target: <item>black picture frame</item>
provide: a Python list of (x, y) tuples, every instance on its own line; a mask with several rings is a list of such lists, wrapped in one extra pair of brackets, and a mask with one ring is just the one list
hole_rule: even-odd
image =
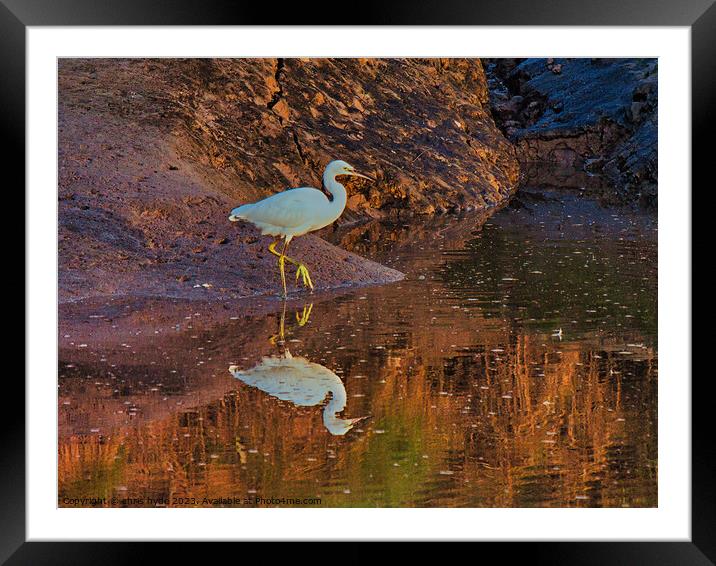
[[(25, 142), (25, 39), (27, 26), (140, 25), (256, 25), (267, 24), (438, 25), (491, 25), (686, 26), (691, 28), (692, 124), (692, 185), (710, 186), (706, 179), (711, 153), (709, 140), (716, 125), (716, 7), (713, 0), (611, 0), (598, 2), (581, 0), (494, 0), (479, 3), (466, 0), (444, 0), (436, 4), (424, 1), (377, 2), (365, 0), (359, 4), (300, 3), (275, 9), (229, 0), (202, 1), (180, 0), (0, 0), (0, 110), (4, 141), (5, 181), (15, 187), (25, 186), (24, 160)], [(716, 564), (716, 472), (710, 419), (709, 374), (691, 380), (691, 375), (674, 376), (692, 384), (692, 537), (690, 542), (634, 542), (492, 543), (492, 549), (516, 562), (586, 564)], [(0, 469), (0, 561), (9, 564), (72, 564), (146, 562), (149, 553), (161, 553), (162, 561), (207, 560), (216, 550), (189, 544), (174, 545), (150, 543), (25, 542), (25, 440), (24, 383), (14, 377), (5, 381), (5, 394), (19, 410), (6, 418), (2, 431), (2, 462)], [(375, 550), (371, 544), (354, 544), (337, 554), (356, 563), (375, 559)], [(250, 560), (267, 556), (267, 544), (243, 544), (240, 560)], [(284, 552), (279, 545), (272, 544), (271, 557)], [(326, 550), (316, 549), (317, 557)]]

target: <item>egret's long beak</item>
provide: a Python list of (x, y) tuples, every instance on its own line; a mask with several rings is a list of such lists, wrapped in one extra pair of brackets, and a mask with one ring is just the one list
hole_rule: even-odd
[(350, 175), (353, 176), (355, 176), (363, 178), (373, 182), (377, 182), (375, 181), (377, 180), (369, 176), (361, 174), (357, 172), (353, 171), (351, 171)]
[(350, 422), (350, 426), (352, 427), (356, 425), (358, 423), (366, 420), (372, 417), (369, 415), (357, 418), (345, 419)]

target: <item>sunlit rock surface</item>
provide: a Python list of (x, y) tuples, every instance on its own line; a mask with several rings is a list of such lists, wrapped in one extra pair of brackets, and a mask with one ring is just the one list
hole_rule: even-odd
[[(225, 220), (230, 209), (291, 186), (320, 186), (320, 175), (327, 161), (340, 157), (377, 178), (375, 185), (362, 181), (349, 183), (349, 203), (343, 221), (372, 217), (403, 217), (454, 210), (486, 209), (504, 203), (516, 188), (520, 170), (512, 147), (493, 122), (489, 111), (487, 81), (480, 60), (131, 59), (64, 59), (59, 62), (59, 218), (60, 300), (68, 300), (105, 294), (163, 294), (178, 297), (217, 293), (244, 296), (268, 292), (275, 287), (274, 258), (263, 251), (266, 244), (250, 227), (231, 225)], [(318, 274), (314, 281), (323, 287), (393, 281), (401, 274), (347, 254), (340, 254), (320, 239), (308, 235), (291, 246)]]

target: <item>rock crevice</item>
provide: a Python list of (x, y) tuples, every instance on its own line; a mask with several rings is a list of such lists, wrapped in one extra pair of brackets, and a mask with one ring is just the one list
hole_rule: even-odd
[[(186, 143), (187, 158), (204, 166), (201, 173), (212, 178), (218, 170), (235, 181), (229, 193), (242, 201), (241, 193), (266, 195), (286, 186), (320, 184), (322, 169), (329, 160), (340, 158), (372, 173), (378, 180), (377, 186), (357, 181), (349, 184), (351, 217), (403, 216), (469, 208), (487, 208), (503, 202), (514, 192), (520, 175), (513, 149), (495, 125), (490, 114), (486, 78), (479, 60), (399, 60), (313, 59), (255, 60), (212, 60), (201, 70), (204, 76), (200, 78), (190, 69), (181, 69), (183, 62), (173, 62), (164, 72), (181, 115), (174, 129)], [(205, 100), (209, 96), (213, 105), (210, 114), (183, 101), (185, 95)], [(184, 135), (188, 125), (200, 124), (201, 137)], [(239, 112), (234, 112), (223, 103), (229, 97)], [(253, 159), (243, 159), (248, 150)], [(182, 72), (176, 79), (177, 65)]]
[(276, 61), (276, 65), (274, 74), (274, 78), (278, 89), (275, 90), (271, 99), (267, 104), (267, 108), (270, 110), (274, 108), (279, 102), (283, 97), (283, 87), (282, 87), (280, 75), (284, 68), (284, 59), (278, 58)]
[[(277, 292), (275, 262), (256, 230), (245, 224), (228, 222), (228, 212), (237, 205), (259, 199), (291, 186), (321, 186), (321, 175), (328, 160), (343, 159), (377, 178), (378, 182), (348, 181), (349, 205), (341, 220), (352, 221), (376, 217), (404, 217), (452, 210), (487, 209), (504, 203), (516, 188), (520, 170), (512, 147), (495, 125), (489, 112), (486, 76), (479, 60), (275, 59), (61, 59), (58, 67), (60, 301), (119, 294), (191, 298), (240, 297)], [(337, 248), (313, 234), (297, 240), (292, 253), (307, 258), (320, 288), (400, 280), (402, 274)]]

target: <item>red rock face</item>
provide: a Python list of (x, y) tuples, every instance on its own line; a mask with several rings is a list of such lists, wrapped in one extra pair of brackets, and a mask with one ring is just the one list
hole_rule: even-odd
[[(196, 284), (207, 283), (239, 296), (264, 292), (275, 287), (272, 257), (262, 251), (267, 243), (248, 227), (229, 224), (227, 211), (239, 204), (253, 201), (291, 186), (320, 186), (321, 171), (331, 159), (343, 159), (377, 178), (376, 184), (356, 179), (348, 182), (349, 204), (343, 219), (421, 214), (471, 208), (484, 209), (503, 203), (516, 188), (519, 171), (513, 148), (495, 126), (489, 112), (487, 84), (480, 60), (234, 59), (64, 59), (59, 62), (59, 119), (60, 279), (61, 299), (119, 293), (184, 295)], [(314, 268), (323, 273), (325, 286), (395, 279), (399, 274), (355, 257), (351, 262), (326, 261), (333, 247), (317, 238), (308, 236), (295, 244), (294, 252), (312, 251)]]
[(332, 159), (344, 159), (378, 177), (378, 184), (353, 183), (351, 208), (375, 215), (376, 209), (384, 214), (402, 215), (471, 206), (480, 207), (501, 202), (516, 185), (519, 171), (510, 145), (495, 126), (487, 108), (488, 95), (486, 78), (479, 60), (320, 59), (238, 60), (174, 61), (161, 69), (165, 76), (171, 76), (176, 99), (174, 107), (180, 114), (177, 131), (188, 142), (186, 148), (197, 161), (235, 178), (236, 184), (268, 195), (279, 187), (311, 184), (318, 187), (324, 165)]

